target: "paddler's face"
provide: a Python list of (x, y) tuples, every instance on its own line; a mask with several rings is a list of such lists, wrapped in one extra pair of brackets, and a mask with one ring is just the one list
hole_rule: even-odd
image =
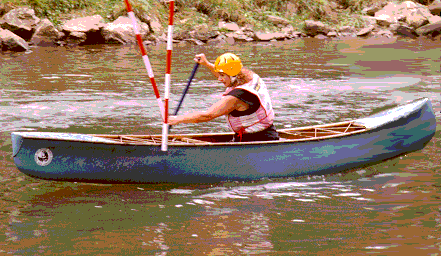
[(218, 81), (222, 82), (226, 87), (231, 87), (232, 83), (231, 85), (231, 80), (230, 76), (224, 73), (219, 73)]

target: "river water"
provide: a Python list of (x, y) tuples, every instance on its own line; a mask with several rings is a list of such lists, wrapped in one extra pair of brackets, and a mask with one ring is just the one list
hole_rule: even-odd
[[(104, 45), (75, 47), (35, 48), (26, 53), (0, 53), (0, 255), (368, 255), (441, 255), (441, 91), (440, 42), (428, 40), (366, 39), (349, 38), (334, 41), (310, 39), (282, 42), (238, 44), (218, 47), (183, 45), (173, 47), (171, 106), (176, 106), (194, 64), (193, 55), (204, 52), (212, 62), (220, 54), (230, 51), (239, 55), (246, 66), (260, 75), (268, 85), (276, 114), (276, 128), (283, 128), (345, 121), (365, 116), (377, 111), (423, 97), (430, 98), (437, 117), (437, 133), (424, 149), (394, 158), (379, 164), (323, 176), (312, 176), (240, 183), (226, 182), (217, 184), (185, 185), (156, 184), (146, 185), (108, 185), (44, 181), (25, 176), (13, 166), (10, 135), (11, 131), (44, 131), (124, 134), (153, 134), (161, 132), (160, 114), (145, 68), (135, 45), (119, 46)], [(219, 99), (223, 87), (201, 66), (179, 113), (184, 113), (207, 108)], [(162, 96), (165, 70), (165, 45), (148, 47), (148, 53)], [(228, 131), (224, 120), (220, 118), (209, 123), (181, 125), (173, 128), (174, 133)]]

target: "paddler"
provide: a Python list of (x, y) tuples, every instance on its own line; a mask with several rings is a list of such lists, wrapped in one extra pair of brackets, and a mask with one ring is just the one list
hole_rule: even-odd
[(221, 116), (226, 116), (227, 122), (231, 130), (235, 133), (232, 141), (237, 142), (262, 141), (279, 140), (278, 133), (273, 125), (274, 119), (274, 111), (271, 103), (271, 99), (266, 86), (262, 79), (255, 73), (243, 67), (243, 65), (239, 57), (231, 53), (225, 53), (217, 58), (214, 64), (209, 62), (204, 54), (199, 54), (195, 56), (195, 61), (209, 69), (226, 88), (222, 98), (205, 111), (200, 111), (178, 116), (169, 116), (169, 124), (174, 125), (182, 123), (196, 123), (209, 121)]

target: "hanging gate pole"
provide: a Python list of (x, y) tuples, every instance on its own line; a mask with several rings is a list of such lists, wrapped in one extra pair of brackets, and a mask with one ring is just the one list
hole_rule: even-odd
[(167, 50), (166, 57), (167, 61), (166, 65), (165, 84), (165, 92), (164, 96), (165, 114), (162, 133), (162, 142), (161, 151), (167, 151), (168, 135), (169, 128), (168, 122), (169, 100), (169, 96), (171, 77), (171, 60), (173, 44), (173, 26), (174, 4), (174, 0), (169, 0), (169, 20), (167, 40)]
[(154, 77), (153, 71), (145, 48), (140, 34), (140, 30), (138, 29), (138, 25), (131, 5), (129, 1), (130, 0), (124, 0), (128, 14), (131, 19), (133, 28), (139, 48), (148, 74), (155, 94), (161, 113), (163, 120), (165, 120), (165, 113), (164, 106), (160, 97), (158, 88), (157, 87)]

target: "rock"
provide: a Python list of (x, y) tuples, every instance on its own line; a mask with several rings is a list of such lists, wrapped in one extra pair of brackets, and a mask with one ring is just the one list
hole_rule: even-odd
[(63, 23), (61, 27), (63, 32), (65, 33), (65, 39), (68, 43), (73, 44), (97, 44), (106, 42), (101, 31), (105, 26), (103, 18), (99, 15), (90, 16), (69, 20)]
[(260, 41), (265, 41), (278, 40), (282, 40), (288, 37), (289, 36), (285, 33), (279, 32), (272, 33), (260, 32), (255, 32), (254, 37), (255, 40)]
[(339, 32), (339, 37), (344, 38), (353, 38), (357, 37), (354, 33), (346, 32), (341, 32), (340, 34)]
[(67, 32), (69, 34), (75, 32), (79, 32), (86, 33), (100, 31), (105, 25), (103, 18), (99, 15), (93, 15), (95, 16), (91, 16), (80, 18), (69, 20), (63, 23), (61, 27), (63, 32)]
[(337, 37), (338, 36), (337, 32), (333, 31), (332, 31), (328, 33), (327, 36), (328, 37)]
[(436, 0), (432, 2), (433, 3), (429, 5), (428, 8), (431, 13), (431, 14), (436, 15), (441, 15), (441, 0)]
[(366, 36), (368, 35), (373, 31), (374, 27), (372, 24), (371, 26), (370, 26), (366, 28), (361, 29), (358, 33), (355, 34), (358, 36)]
[(351, 26), (343, 26), (338, 29), (339, 32), (354, 33), (356, 31), (355, 27)]
[[(133, 28), (133, 26), (130, 17), (120, 17), (113, 22), (105, 25), (102, 29), (101, 33), (106, 43), (110, 43), (123, 44), (136, 42), (135, 34)], [(149, 28), (147, 24), (143, 23), (138, 20), (138, 28), (141, 36), (144, 40), (148, 36), (149, 32)]]
[(376, 34), (376, 36), (387, 37), (387, 38), (391, 38), (393, 37), (393, 33), (389, 30), (384, 29), (379, 31)]
[(254, 40), (254, 39), (242, 33), (235, 33), (234, 32), (233, 37), (235, 41), (244, 42), (250, 42)]
[(126, 37), (125, 33), (116, 29), (112, 28), (110, 24), (109, 26), (106, 25), (103, 29), (102, 34), (105, 42), (111, 44), (125, 44), (129, 42), (130, 41), (128, 37)]
[(254, 38), (254, 33), (255, 35), (254, 31), (250, 30), (252, 31), (246, 30), (240, 30), (242, 31), (237, 31), (236, 34), (242, 34), (248, 36), (246, 37)]
[[(153, 33), (156, 35), (160, 35), (165, 32), (163, 27), (158, 17), (153, 14), (152, 12), (147, 12), (144, 8), (140, 7), (142, 8), (134, 8), (133, 11), (135, 15), (135, 17), (143, 23), (147, 24), (149, 28), (149, 33)], [(111, 13), (107, 18), (114, 20), (115, 20), (120, 17), (128, 17), (128, 14), (125, 8), (123, 9), (116, 9), (113, 11)]]
[(64, 34), (58, 31), (55, 27), (52, 22), (51, 22), (47, 19), (43, 19), (38, 24), (32, 37), (30, 41), (31, 44), (39, 46), (52, 46), (57, 45), (57, 41), (61, 38), (62, 38)]
[(235, 44), (235, 40), (234, 37), (229, 37), (227, 36), (225, 40), (228, 44), (232, 45)]
[(68, 44), (82, 44), (86, 42), (87, 38), (87, 37), (86, 33), (82, 32), (71, 32), (68, 37), (64, 39)]
[(156, 37), (157, 44), (158, 43), (162, 43), (167, 42), (167, 35), (165, 32), (160, 35)]
[(191, 38), (190, 37), (190, 31), (185, 29), (181, 30), (175, 30), (173, 33), (173, 39), (178, 40), (182, 40)]
[(185, 41), (190, 42), (193, 44), (198, 45), (204, 45), (204, 42), (200, 41), (201, 40), (194, 39), (190, 38), (192, 39), (185, 39)]
[(441, 21), (441, 17), (439, 16), (433, 16), (428, 19), (430, 25), (431, 24), (436, 23), (440, 21)]
[(189, 42), (185, 41), (180, 41), (177, 45), (177, 46), (182, 48), (185, 47), (189, 47), (191, 44)]
[(291, 25), (290, 25), (283, 27), (281, 30), (281, 32), (287, 34), (287, 35), (291, 35), (294, 31), (294, 27)]
[(402, 15), (397, 4), (393, 2), (390, 2), (380, 10), (375, 13), (375, 17), (377, 20), (378, 25), (383, 26), (389, 26), (390, 24), (398, 22), (398, 18), (403, 18), (399, 16)]
[(406, 20), (407, 24), (415, 28), (416, 28), (420, 27), (429, 23), (428, 19), (420, 13), (417, 11), (413, 11), (406, 14)]
[(375, 4), (373, 5), (372, 5), (363, 9), (362, 12), (362, 13), (370, 16), (374, 16), (376, 12), (380, 11), (382, 8), (382, 6), (380, 5)]
[(8, 30), (5, 30), (0, 28), (0, 48), (5, 51), (9, 50), (14, 51), (27, 51), (30, 49), (28, 43), (22, 38), (12, 32)]
[(416, 28), (420, 27), (429, 23), (429, 18), (433, 16), (427, 7), (423, 5), (409, 1), (406, 1), (401, 4), (403, 12), (403, 13), (406, 17), (406, 20), (407, 24), (411, 26)]
[(417, 29), (416, 32), (417, 34), (421, 35), (432, 36), (432, 37), (436, 36), (441, 33), (441, 21), (431, 24), (428, 24)]
[(146, 38), (142, 38), (144, 39), (143, 41), (145, 45), (151, 45), (151, 44), (153, 45), (157, 43), (158, 41), (158, 40), (154, 34), (149, 34)]
[(277, 26), (278, 25), (286, 26), (290, 25), (290, 22), (287, 20), (283, 18), (272, 15), (268, 15), (267, 17), (268, 21), (272, 23)]
[(149, 23), (148, 24), (150, 27), (151, 31), (155, 34), (159, 34), (163, 33), (163, 28), (158, 18), (154, 16), (155, 17), (151, 18)]
[(418, 37), (418, 35), (415, 30), (415, 28), (409, 26), (404, 24), (396, 23), (397, 24), (392, 24), (390, 28), (393, 33), (400, 36), (414, 39)]
[(206, 24), (201, 24), (194, 27), (194, 31), (192, 31), (189, 33), (191, 38), (192, 38), (205, 42), (212, 38), (216, 37), (216, 33)]
[(328, 26), (319, 21), (310, 20), (306, 20), (305, 23), (305, 28), (306, 34), (309, 36), (315, 36), (319, 34), (327, 34), (332, 31), (331, 30)]
[(391, 24), (396, 23), (400, 21), (405, 21), (409, 25), (416, 28), (424, 25), (428, 23), (428, 20), (432, 15), (426, 6), (410, 1), (406, 1), (399, 4), (389, 2), (384, 8), (374, 14), (379, 25), (384, 26), (388, 26)]
[(377, 17), (375, 17), (377, 21), (377, 24), (381, 26), (388, 26), (392, 24), (392, 23), (396, 23), (398, 21), (393, 18), (386, 15), (380, 15)]
[(14, 9), (5, 14), (2, 18), (0, 22), (1, 28), (6, 29), (12, 32), (25, 40), (29, 40), (32, 36), (34, 32), (36, 25), (40, 22), (39, 18), (35, 16), (35, 11), (29, 8), (24, 7), (20, 8)]
[(365, 22), (366, 26), (375, 25), (377, 24), (377, 19), (375, 17), (367, 16), (363, 16), (361, 17)]
[[(242, 30), (245, 32), (251, 32), (251, 34), (254, 34), (254, 29), (253, 25), (249, 24), (245, 24), (241, 29)], [(289, 28), (289, 26), (293, 27), (290, 25), (288, 25)]]
[(233, 22), (227, 23), (223, 21), (219, 21), (218, 26), (219, 29), (226, 29), (228, 31), (239, 31), (240, 29), (240, 28), (237, 24)]
[(319, 39), (325, 39), (329, 38), (325, 35), (321, 34), (316, 34), (318, 35), (314, 36), (314, 38)]
[[(238, 34), (231, 32), (230, 33), (226, 33), (225, 36), (228, 40), (228, 38), (233, 38), (235, 42), (236, 40), (236, 39), (238, 36)], [(246, 40), (241, 40), (244, 41)], [(242, 36), (243, 38), (243, 35)]]
[(210, 39), (207, 41), (207, 44), (212, 45), (216, 45), (223, 44), (227, 43), (226, 38), (227, 40), (226, 36), (222, 35), (218, 35), (216, 38)]
[(304, 33), (298, 31), (294, 31), (292, 34), (292, 38), (298, 38), (305, 37), (308, 36)]

